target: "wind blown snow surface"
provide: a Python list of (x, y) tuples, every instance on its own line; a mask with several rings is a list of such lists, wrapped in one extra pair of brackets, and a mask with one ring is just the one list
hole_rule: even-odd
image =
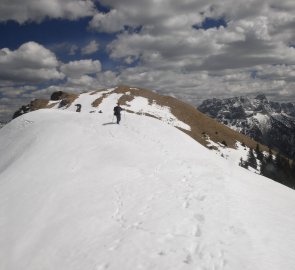
[(177, 119), (171, 112), (169, 107), (161, 106), (160, 106), (155, 103), (149, 104), (149, 103), (148, 99), (141, 97), (136, 97), (135, 99), (130, 102), (128, 102), (128, 106), (130, 106), (134, 112), (143, 114), (144, 113), (150, 114), (158, 118), (162, 121), (177, 127), (187, 130), (191, 130), (190, 126)]
[(178, 269), (215, 270), (222, 269), (235, 270), (239, 269), (262, 270), (295, 269), (295, 194), (293, 190), (236, 166), (202, 146), (181, 131), (156, 119), (141, 115), (125, 113), (121, 125), (111, 124), (112, 102), (103, 102), (103, 114), (85, 112), (77, 113), (65, 110), (40, 110), (17, 118), (0, 130), (0, 269), (7, 270), (85, 270)]

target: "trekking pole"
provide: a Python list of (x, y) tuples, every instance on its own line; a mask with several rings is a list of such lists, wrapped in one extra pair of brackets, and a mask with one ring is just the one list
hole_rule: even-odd
[(114, 120), (114, 114), (112, 118), (112, 124)]

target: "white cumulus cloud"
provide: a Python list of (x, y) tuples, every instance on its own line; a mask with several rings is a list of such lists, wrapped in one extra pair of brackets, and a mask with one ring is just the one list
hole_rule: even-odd
[[(135, 65), (134, 68), (121, 69), (116, 78), (119, 82), (152, 88), (167, 94), (178, 95), (196, 104), (202, 97), (241, 95), (264, 91), (275, 99), (275, 92), (279, 99), (284, 96), (295, 100), (294, 88), (292, 95), (293, 71), (295, 63), (295, 16), (295, 1), (257, 0), (242, 1), (230, 0), (219, 1), (193, 0), (178, 1), (170, 0), (143, 1), (128, 0), (124, 1), (116, 0), (102, 0), (101, 3), (111, 7), (111, 11), (107, 13), (97, 13), (89, 24), (91, 28), (100, 32), (114, 33), (117, 37), (107, 47), (110, 57), (116, 61), (120, 60), (127, 65)], [(218, 24), (219, 20), (223, 21), (222, 25)]]
[(95, 12), (95, 7), (93, 1), (89, 0), (26, 0), (1, 0), (0, 5), (0, 21), (13, 20), (22, 23), (29, 21), (35, 21), (39, 22), (47, 18), (63, 18), (72, 20), (87, 16), (92, 16)]
[(50, 0), (23, 0), (2, 0), (0, 4), (0, 21), (13, 20), (20, 22), (41, 21), (45, 18), (57, 18), (76, 19), (85, 16), (93, 16), (88, 25), (91, 31), (97, 31), (97, 37), (103, 32), (110, 33), (114, 39), (109, 43), (105, 40), (91, 38), (88, 44), (67, 45), (66, 53), (76, 57), (78, 52), (89, 57), (100, 49), (109, 55), (110, 59), (105, 66), (111, 66), (112, 70), (102, 70), (100, 61), (92, 59), (84, 60), (77, 60), (67, 63), (60, 63), (52, 52), (37, 43), (28, 43), (13, 51), (4, 47), (0, 52), (0, 84), (8, 87), (12, 82), (42, 82), (52, 79), (67, 78), (64, 82), (44, 89), (43, 94), (57, 89), (68, 91), (92, 90), (100, 87), (126, 84), (153, 89), (161, 93), (175, 96), (196, 105), (206, 98), (245, 95), (254, 95), (258, 92), (264, 92), (271, 100), (286, 101), (295, 101), (294, 67), (295, 63), (295, 0), (222, 0), (152, 0), (99, 0), (100, 4), (110, 7), (110, 12), (95, 11), (94, 0)]
[(81, 53), (84, 55), (89, 55), (94, 53), (98, 51), (99, 49), (99, 43), (97, 41), (93, 40), (89, 42), (90, 43), (86, 45), (86, 46), (81, 49)]
[(71, 62), (61, 65), (61, 71), (69, 77), (73, 78), (77, 78), (83, 75), (95, 74), (101, 71), (101, 64), (99, 60), (93, 60), (88, 59), (84, 60), (72, 61)]
[(35, 42), (27, 42), (22, 45), (16, 50), (12, 51), (8, 48), (4, 48), (0, 50), (0, 83), (11, 82), (17, 83), (24, 82), (33, 83), (45, 81), (50, 80), (56, 80), (63, 79), (64, 75), (57, 69), (59, 64), (55, 54), (41, 45)]

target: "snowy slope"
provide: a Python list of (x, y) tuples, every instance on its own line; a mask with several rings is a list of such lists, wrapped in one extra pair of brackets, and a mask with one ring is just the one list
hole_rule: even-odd
[[(74, 113), (74, 105), (67, 110), (41, 110), (20, 116), (0, 130), (0, 261), (0, 270), (47, 270), (51, 269), (72, 270), (89, 269), (93, 270), (110, 269), (213, 269), (257, 269), (261, 270), (294, 269), (295, 261), (295, 214), (294, 210), (295, 194), (293, 190), (233, 165), (231, 160), (222, 159), (173, 126), (153, 118), (124, 112), (122, 123), (118, 125), (112, 123), (112, 108), (121, 95), (111, 95), (101, 103), (94, 113), (88, 113), (94, 108), (83, 106), (81, 113)], [(96, 112), (103, 109), (101, 114)]]
[[(114, 120), (111, 107), (119, 101), (121, 106), (125, 108), (128, 112), (153, 117), (180, 129), (202, 144), (214, 151), (219, 155), (232, 160), (234, 164), (239, 165), (241, 158), (247, 157), (249, 148), (256, 148), (255, 142), (237, 132), (233, 132), (197, 111), (195, 108), (176, 99), (166, 96), (162, 96), (150, 90), (125, 86), (116, 86), (118, 87), (108, 89), (93, 91), (75, 95), (63, 92), (62, 93), (56, 92), (51, 96), (54, 96), (54, 100), (36, 100), (25, 106), (30, 109), (25, 113), (43, 108), (47, 108), (72, 111), (76, 111), (78, 104), (82, 106), (80, 111), (92, 113), (103, 113), (108, 115), (110, 121)], [(241, 147), (242, 144), (247, 147)], [(57, 96), (61, 97), (57, 100)]]

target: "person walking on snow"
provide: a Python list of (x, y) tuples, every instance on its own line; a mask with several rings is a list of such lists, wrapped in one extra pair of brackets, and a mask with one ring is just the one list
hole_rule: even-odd
[(115, 115), (117, 119), (117, 123), (118, 125), (121, 119), (121, 111), (124, 110), (124, 109), (119, 106), (119, 103), (116, 104), (118, 105), (114, 107), (114, 115)]

